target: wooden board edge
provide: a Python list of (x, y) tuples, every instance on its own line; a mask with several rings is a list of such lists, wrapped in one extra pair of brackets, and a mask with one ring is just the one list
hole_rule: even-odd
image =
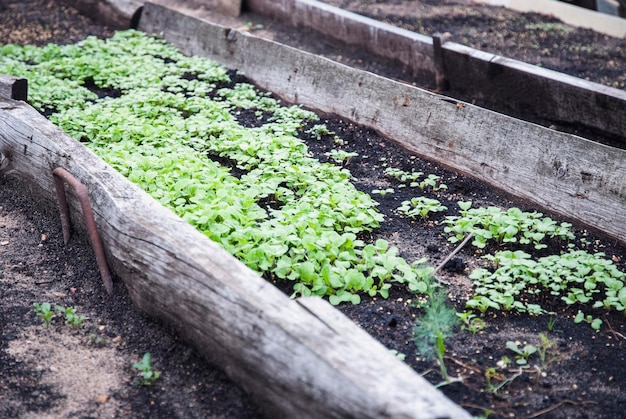
[[(140, 24), (140, 29), (153, 33), (163, 33), (165, 38), (189, 54), (205, 56), (242, 71), (256, 83), (288, 100), (329, 113), (333, 113), (373, 128), (420, 155), (494, 185), (540, 206), (598, 229), (622, 242), (626, 236), (626, 213), (620, 210), (626, 203), (626, 151), (602, 145), (576, 136), (558, 132), (471, 105), (459, 102), (413, 87), (345, 66), (250, 34), (224, 28), (199, 19), (148, 3), (145, 17)], [(329, 80), (324, 74), (334, 74)]]
[(0, 74), (0, 97), (18, 100), (25, 101), (27, 100), (28, 92), (28, 86), (27, 79), (8, 75)]
[[(128, 181), (78, 142), (67, 136), (23, 102), (0, 98), (0, 150), (12, 160), (8, 170), (36, 186), (48, 200), (54, 193), (51, 170), (62, 166), (87, 186), (94, 210), (94, 215), (113, 270), (124, 282), (135, 304), (142, 310), (171, 324), (204, 355), (222, 368), (257, 400), (270, 416), (291, 417), (355, 417), (466, 418), (471, 417), (355, 325), (345, 318), (339, 331), (322, 319), (340, 315), (326, 301), (316, 301), (314, 310), (289, 298)], [(74, 197), (70, 196), (73, 213), (81, 208)]]

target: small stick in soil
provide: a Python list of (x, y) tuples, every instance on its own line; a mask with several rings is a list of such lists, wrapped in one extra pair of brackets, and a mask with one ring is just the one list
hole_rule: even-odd
[(587, 404), (593, 404), (597, 403), (593, 401), (588, 401), (578, 402), (566, 399), (565, 399), (556, 404), (545, 409), (539, 411), (527, 417), (529, 419), (538, 417), (550, 412), (560, 407), (565, 404), (571, 404), (577, 406), (579, 406)]
[(626, 336), (614, 330), (608, 320), (608, 319), (605, 318), (606, 323), (608, 327), (608, 331), (614, 335), (615, 337), (619, 337), (625, 340), (626, 340)]
[[(443, 268), (455, 255), (459, 253), (462, 248), (466, 245), (473, 236), (473, 233), (469, 233), (465, 238), (443, 261), (437, 266), (433, 273), (433, 275), (435, 274)], [(438, 279), (437, 280), (438, 282), (443, 283), (449, 285), (445, 281)]]
[(50, 284), (54, 282), (54, 280), (50, 280), (46, 281), (36, 281), (35, 284), (37, 285), (41, 285)]

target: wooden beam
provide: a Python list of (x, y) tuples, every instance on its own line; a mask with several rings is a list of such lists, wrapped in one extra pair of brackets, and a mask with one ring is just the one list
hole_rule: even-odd
[[(107, 252), (107, 258), (117, 276), (123, 280), (134, 302), (140, 309), (173, 325), (177, 331), (251, 394), (270, 417), (327, 418), (471, 418), (468, 414), (453, 403), (373, 338), (322, 299), (292, 300), (195, 229), (128, 181), (77, 141), (67, 136), (24, 102), (0, 98), (0, 152), (11, 159), (9, 171), (25, 179), (45, 198), (52, 199), (55, 193), (52, 170), (62, 166), (88, 188), (95, 219)], [(80, 214), (79, 201), (70, 192), (69, 199), (73, 214)]]
[(27, 79), (23, 78), (0, 74), (0, 97), (13, 99), (18, 100), (26, 101), (28, 94), (28, 86)]
[(484, 181), (545, 208), (589, 225), (623, 242), (626, 234), (626, 151), (606, 146), (509, 117), (355, 69), (246, 33), (214, 25), (200, 19), (149, 3), (145, 7), (140, 29), (153, 33), (163, 33), (164, 37), (187, 53), (212, 58), (231, 68), (241, 70), (258, 85), (280, 95), (286, 100), (344, 117), (373, 128), (417, 154)]

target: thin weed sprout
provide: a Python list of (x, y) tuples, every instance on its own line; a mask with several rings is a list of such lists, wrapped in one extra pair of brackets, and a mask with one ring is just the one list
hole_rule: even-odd
[(440, 289), (436, 289), (431, 292), (427, 305), (424, 308), (424, 314), (416, 320), (415, 326), (413, 330), (413, 336), (419, 352), (426, 360), (436, 359), (438, 363), (443, 381), (437, 386), (446, 385), (463, 379), (449, 376), (445, 363), (444, 358), (446, 351), (445, 341), (454, 334), (454, 327), (458, 324), (458, 319), (454, 309), (446, 304), (447, 297), (444, 291)]

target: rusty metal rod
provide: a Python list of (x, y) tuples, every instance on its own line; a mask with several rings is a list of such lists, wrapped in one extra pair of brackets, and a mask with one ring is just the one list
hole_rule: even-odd
[(94, 252), (104, 285), (108, 293), (112, 294), (113, 290), (113, 286), (110, 272), (107, 263), (103, 244), (97, 229), (91, 204), (89, 198), (87, 188), (66, 170), (59, 167), (52, 171), (54, 179), (59, 206), (62, 229), (65, 244), (69, 243), (71, 226), (69, 212), (65, 190), (65, 182), (67, 182), (75, 191), (80, 202), (91, 245)]

